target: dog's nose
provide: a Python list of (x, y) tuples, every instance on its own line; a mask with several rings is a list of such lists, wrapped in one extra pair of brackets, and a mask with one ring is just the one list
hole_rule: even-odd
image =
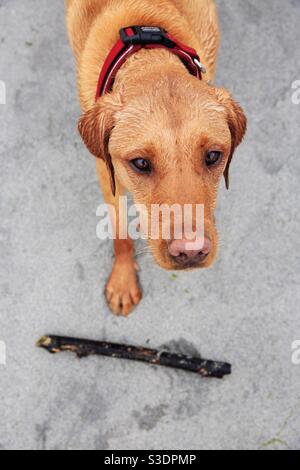
[(171, 241), (168, 247), (169, 253), (176, 264), (182, 267), (188, 267), (196, 265), (201, 263), (207, 257), (211, 250), (211, 243), (210, 238), (204, 237), (204, 239), (198, 240), (190, 240), (184, 239)]

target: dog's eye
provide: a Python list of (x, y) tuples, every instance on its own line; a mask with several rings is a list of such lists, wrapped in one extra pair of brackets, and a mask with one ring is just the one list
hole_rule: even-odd
[(143, 158), (138, 158), (131, 160), (131, 166), (136, 170), (137, 170), (142, 173), (148, 173), (151, 171), (151, 167), (150, 162)]
[(207, 153), (206, 158), (206, 164), (207, 166), (211, 166), (218, 162), (220, 159), (222, 155), (223, 154), (219, 151), (211, 151)]

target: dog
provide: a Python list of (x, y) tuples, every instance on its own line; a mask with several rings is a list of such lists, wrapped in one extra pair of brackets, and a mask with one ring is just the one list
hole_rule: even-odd
[[(198, 239), (190, 240), (184, 234), (181, 239), (149, 239), (148, 244), (156, 262), (163, 268), (172, 270), (206, 268), (212, 265), (217, 256), (218, 248), (218, 238), (214, 215), (219, 184), (223, 174), (228, 188), (229, 181), (229, 167), (235, 150), (242, 140), (246, 130), (246, 117), (241, 107), (224, 88), (218, 88), (211, 85), (215, 75), (216, 62), (220, 38), (217, 13), (214, 0), (66, 0), (68, 34), (76, 58), (79, 95), (83, 113), (79, 120), (78, 128), (86, 146), (96, 158), (96, 167), (105, 201), (115, 207), (117, 218), (122, 216), (118, 201), (125, 191), (131, 192), (135, 203), (150, 208), (154, 204), (204, 205), (204, 232), (201, 247)], [(124, 62), (117, 72), (111, 90), (95, 99), (95, 92), (99, 83), (99, 75), (108, 55), (119, 39), (119, 30), (140, 24), (146, 32), (160, 30), (170, 33), (180, 44), (184, 44), (196, 51), (201, 59), (201, 80), (191, 73), (181, 59), (165, 47), (141, 48)], [(127, 316), (140, 301), (142, 296), (138, 280), (133, 239), (120, 237), (118, 224), (114, 223), (115, 236), (114, 245), (115, 260), (106, 287), (106, 297), (113, 314)]]

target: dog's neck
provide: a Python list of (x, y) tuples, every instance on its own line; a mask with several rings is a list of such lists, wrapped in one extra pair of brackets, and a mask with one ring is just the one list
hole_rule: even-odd
[[(145, 25), (157, 25), (171, 32), (174, 37), (181, 42), (195, 49), (199, 54), (207, 70), (205, 77), (206, 81), (213, 79), (213, 66), (216, 53), (205, 39), (198, 38), (191, 29), (189, 24), (179, 13), (172, 3), (168, 2), (163, 5), (157, 4), (153, 13), (153, 0), (137, 0), (136, 7), (128, 11), (125, 4), (120, 6), (117, 11), (113, 6), (107, 7), (91, 26), (90, 33), (81, 56), (78, 60), (79, 67), (78, 72), (80, 87), (80, 95), (81, 105), (84, 110), (89, 109), (94, 103), (99, 72), (107, 55), (118, 39), (120, 28), (134, 24)], [(137, 81), (143, 79), (143, 75), (156, 72), (157, 76), (165, 71), (176, 73), (189, 73), (178, 57), (171, 54), (166, 50), (147, 50), (143, 49), (128, 59), (118, 72), (114, 86), (114, 91), (121, 87), (123, 92), (130, 92), (131, 86), (136, 86)]]

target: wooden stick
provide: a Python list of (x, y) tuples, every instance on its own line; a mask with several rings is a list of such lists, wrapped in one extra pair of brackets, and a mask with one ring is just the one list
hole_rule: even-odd
[(152, 364), (181, 369), (197, 373), (204, 377), (211, 377), (220, 378), (231, 373), (231, 365), (227, 363), (208, 360), (162, 351), (146, 348), (113, 343), (74, 338), (55, 336), (43, 336), (37, 343), (37, 346), (45, 349), (51, 353), (57, 353), (66, 351), (70, 351), (76, 354), (78, 358), (86, 357), (90, 355), (102, 355), (112, 357), (146, 362)]

